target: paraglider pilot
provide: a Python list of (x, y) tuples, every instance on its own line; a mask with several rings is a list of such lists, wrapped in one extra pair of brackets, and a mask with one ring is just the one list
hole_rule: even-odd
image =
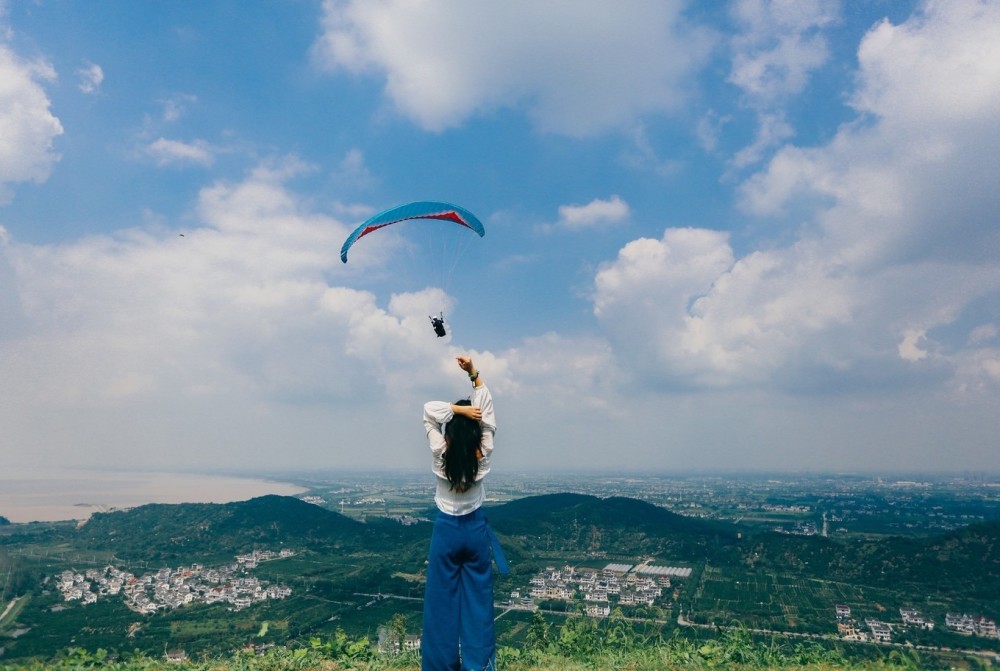
[(444, 323), (443, 312), (439, 317), (429, 316), (434, 331), (438, 337), (443, 337), (447, 335)]

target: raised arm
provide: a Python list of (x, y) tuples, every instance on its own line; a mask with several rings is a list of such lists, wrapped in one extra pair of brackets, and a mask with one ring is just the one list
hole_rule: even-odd
[[(472, 382), (474, 389), (472, 397), (472, 404), (469, 406), (459, 406), (455, 405), (451, 408), (455, 414), (459, 414), (470, 418), (476, 421), (482, 421), (485, 411), (481, 402), (477, 402), (482, 395), (479, 391), (485, 389), (484, 383), (479, 372), (475, 367), (471, 357), (466, 355), (460, 355), (455, 358), (460, 368), (468, 374), (469, 378)], [(492, 401), (490, 398), (490, 409), (492, 412)]]
[[(471, 405), (458, 405), (443, 401), (431, 401), (424, 404), (424, 424), (432, 453), (438, 457), (445, 451), (446, 446), (442, 432), (443, 425), (449, 422), (456, 415), (464, 416), (481, 423), (483, 434), (479, 455), (481, 459), (488, 458), (493, 449), (493, 435), (496, 429), (496, 422), (491, 393), (468, 355), (455, 357), (459, 367), (467, 373), (474, 387), (471, 397)], [(488, 470), (488, 460), (485, 469), (480, 472), (484, 475)]]
[(474, 387), (470, 406), (453, 406), (454, 414), (462, 414), (480, 422), (483, 430), (479, 456), (481, 460), (481, 468), (479, 477), (485, 476), (489, 471), (489, 458), (494, 446), (494, 434), (497, 429), (492, 396), (481, 375), (469, 356), (458, 356), (456, 359), (461, 369), (467, 373)]

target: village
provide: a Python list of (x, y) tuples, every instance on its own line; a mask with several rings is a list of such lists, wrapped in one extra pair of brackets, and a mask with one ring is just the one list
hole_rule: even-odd
[(71, 570), (63, 571), (54, 578), (65, 602), (78, 601), (85, 605), (94, 603), (102, 598), (122, 596), (130, 609), (143, 614), (152, 614), (162, 609), (173, 609), (192, 603), (228, 603), (234, 611), (268, 599), (283, 599), (291, 595), (291, 588), (281, 585), (271, 585), (249, 574), (261, 562), (293, 556), (295, 551), (284, 549), (278, 552), (267, 550), (255, 550), (249, 554), (237, 555), (234, 563), (216, 567), (205, 567), (199, 564), (178, 568), (162, 568), (157, 572), (137, 577), (133, 574), (110, 565), (100, 569), (88, 569), (82, 573)]
[[(554, 600), (572, 602), (578, 598), (582, 598), (586, 615), (593, 617), (606, 617), (610, 615), (613, 603), (619, 606), (658, 606), (669, 607), (676, 595), (676, 580), (688, 578), (692, 572), (691, 568), (652, 566), (646, 563), (635, 566), (629, 564), (611, 563), (600, 570), (593, 568), (576, 568), (568, 565), (560, 569), (548, 566), (531, 579), (529, 594), (523, 595), (519, 590), (511, 593), (511, 603), (518, 601), (522, 607), (534, 607), (537, 601)], [(663, 598), (664, 590), (671, 590), (669, 598)]]
[[(865, 618), (863, 627), (852, 616), (850, 606), (839, 604), (835, 606), (838, 634), (843, 640), (860, 641), (868, 641), (880, 643), (891, 643), (894, 627), (909, 627), (930, 630), (934, 629), (934, 622), (915, 609), (899, 608), (901, 624), (888, 623), (872, 617)], [(945, 623), (947, 628), (962, 634), (993, 638), (1000, 638), (995, 621), (982, 616), (973, 616), (966, 614), (957, 614), (947, 613)]]

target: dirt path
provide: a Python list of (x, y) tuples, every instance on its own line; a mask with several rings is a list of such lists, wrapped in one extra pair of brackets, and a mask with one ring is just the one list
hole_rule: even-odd
[(14, 597), (12, 601), (8, 603), (6, 607), (0, 615), (0, 623), (4, 619), (13, 608), (16, 603), (20, 597)]

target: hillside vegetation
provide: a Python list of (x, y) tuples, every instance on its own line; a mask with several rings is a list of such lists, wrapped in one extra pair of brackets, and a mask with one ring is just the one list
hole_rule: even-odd
[[(755, 642), (747, 631), (729, 631), (718, 639), (697, 643), (681, 638), (646, 640), (628, 633), (631, 629), (622, 623), (599, 627), (590, 620), (580, 618), (554, 632), (544, 626), (534, 629), (535, 636), (522, 648), (500, 648), (497, 657), (498, 667), (507, 671), (574, 671), (591, 670), (656, 671), (692, 671), (708, 669), (729, 669), (733, 671), (876, 671), (896, 669), (912, 670), (937, 668), (911, 652), (894, 652), (875, 660), (849, 661), (836, 652), (808, 643), (789, 645), (777, 641)], [(60, 669), (107, 669), (111, 671), (167, 671), (283, 671), (318, 669), (329, 671), (352, 669), (360, 671), (415, 671), (420, 668), (419, 655), (413, 652), (391, 655), (378, 654), (367, 639), (353, 640), (340, 633), (326, 642), (315, 638), (302, 647), (277, 647), (262, 651), (246, 649), (227, 657), (215, 657), (198, 660), (169, 660), (139, 654), (121, 657), (110, 656), (103, 650), (92, 653), (79, 649), (71, 649), (57, 659), (45, 662), (34, 661), (4, 665), (0, 668), (30, 671), (56, 671)]]
[[(292, 497), (267, 496), (230, 504), (145, 505), (129, 511), (95, 514), (86, 524), (18, 525), (0, 543), (0, 579), (5, 602), (16, 604), (0, 622), (0, 668), (159, 668), (164, 651), (183, 648), (199, 668), (235, 669), (302, 668), (418, 668), (415, 657), (379, 657), (371, 644), (381, 626), (400, 615), (410, 634), (420, 631), (423, 569), (431, 526), (426, 523), (407, 526), (382, 518), (363, 523)], [(940, 622), (944, 612), (990, 613), (1000, 598), (1000, 523), (982, 523), (934, 537), (840, 540), (760, 532), (740, 535), (732, 524), (682, 516), (636, 499), (552, 493), (488, 507), (487, 514), (513, 565), (513, 576), (498, 579), (497, 597), (500, 602), (548, 565), (601, 567), (611, 562), (654, 561), (693, 568), (690, 579), (679, 580), (661, 606), (616, 608), (609, 618), (580, 617), (580, 605), (539, 602), (551, 621), (520, 608), (497, 621), (503, 669), (571, 669), (844, 668), (969, 668), (966, 659), (988, 659), (997, 642), (942, 631), (912, 632), (894, 648), (837, 641), (833, 603), (848, 603), (862, 618), (916, 605)], [(255, 549), (292, 549), (290, 558), (262, 564), (254, 574), (262, 580), (291, 587), (291, 596), (235, 611), (221, 604), (197, 604), (140, 616), (121, 599), (104, 598), (88, 606), (65, 603), (53, 586), (58, 571), (121, 564), (137, 575), (196, 563), (232, 562), (235, 554)], [(930, 648), (969, 648), (962, 653), (936, 651), (918, 659), (910, 642)], [(226, 655), (248, 644), (266, 653)]]

